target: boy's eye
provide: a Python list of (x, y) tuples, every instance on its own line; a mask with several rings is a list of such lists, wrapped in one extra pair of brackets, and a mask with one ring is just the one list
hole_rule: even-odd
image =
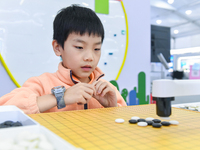
[(102, 50), (100, 48), (96, 48), (95, 51), (97, 51)]
[(75, 48), (79, 49), (83, 49), (83, 47), (75, 46)]

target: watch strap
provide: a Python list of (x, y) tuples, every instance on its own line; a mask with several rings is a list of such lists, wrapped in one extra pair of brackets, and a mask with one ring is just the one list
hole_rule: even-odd
[(57, 108), (60, 109), (64, 108), (66, 106), (64, 100), (64, 94), (66, 90), (67, 89), (63, 86), (58, 86), (56, 87), (55, 87), (51, 89), (51, 93), (56, 97), (57, 104)]
[(60, 109), (64, 108), (66, 106), (64, 100), (64, 91), (60, 93), (55, 93), (55, 95), (57, 102), (57, 108)]

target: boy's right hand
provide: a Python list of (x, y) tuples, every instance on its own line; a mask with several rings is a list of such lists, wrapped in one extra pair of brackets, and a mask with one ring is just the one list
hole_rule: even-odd
[(90, 84), (84, 83), (79, 83), (75, 84), (76, 85), (69, 87), (71, 88), (67, 88), (64, 94), (64, 100), (66, 105), (74, 104), (75, 103), (80, 104), (84, 104), (88, 103), (91, 98), (92, 98), (93, 94), (97, 94), (96, 93), (94, 86)]

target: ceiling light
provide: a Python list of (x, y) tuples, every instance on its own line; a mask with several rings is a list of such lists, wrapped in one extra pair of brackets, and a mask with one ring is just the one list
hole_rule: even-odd
[(174, 34), (178, 34), (180, 32), (178, 30), (174, 30)]
[(162, 20), (156, 20), (157, 25), (158, 24), (161, 24), (162, 22)]
[(170, 4), (174, 3), (174, 0), (168, 0), (169, 5)]
[(24, 0), (21, 0), (20, 3), (21, 6), (24, 2)]
[(188, 10), (184, 12), (188, 15), (189, 15), (193, 12), (190, 10)]

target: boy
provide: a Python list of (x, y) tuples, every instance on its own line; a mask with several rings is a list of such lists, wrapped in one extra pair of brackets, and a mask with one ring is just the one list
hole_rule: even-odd
[(0, 98), (0, 105), (15, 105), (21, 109), (27, 114), (45, 112), (54, 112), (72, 110), (82, 110), (86, 105), (89, 109), (96, 108), (126, 106), (126, 104), (120, 94), (114, 86), (100, 77), (104, 76), (102, 72), (97, 66), (101, 53), (101, 47), (104, 37), (104, 31), (102, 23), (95, 13), (90, 9), (74, 5), (60, 10), (55, 19), (53, 25), (54, 32), (52, 46), (56, 55), (61, 57), (63, 61), (59, 64), (57, 73), (45, 73), (37, 77), (32, 77), (25, 82), (22, 87), (14, 90), (10, 93)]

